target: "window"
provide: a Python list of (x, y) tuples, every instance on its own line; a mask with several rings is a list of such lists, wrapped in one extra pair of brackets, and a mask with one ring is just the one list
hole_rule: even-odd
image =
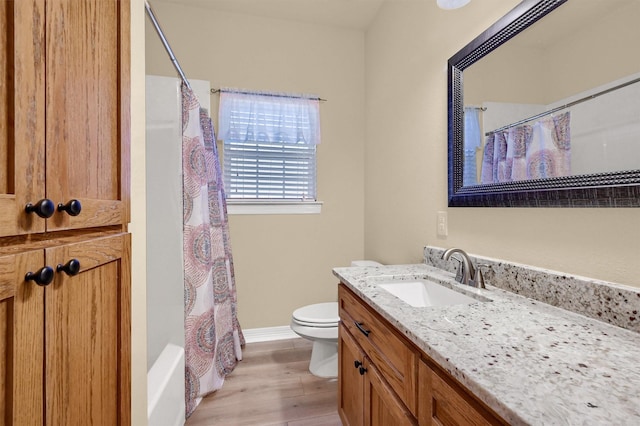
[[(275, 205), (316, 204), (316, 145), (320, 142), (319, 99), (301, 96), (267, 93), (249, 93), (222, 89), (221, 94), (219, 116), (219, 137), (223, 142), (224, 182), (228, 205), (267, 204)], [(272, 209), (264, 212), (292, 212)]]
[(241, 142), (224, 142), (224, 181), (228, 199), (279, 200), (316, 201), (316, 152), (315, 145), (304, 144), (300, 145), (294, 144), (249, 141)]

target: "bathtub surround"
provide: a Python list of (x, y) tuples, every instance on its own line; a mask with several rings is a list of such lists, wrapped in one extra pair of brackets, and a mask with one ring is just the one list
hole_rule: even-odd
[[(475, 264), (480, 266), (486, 283), (510, 292), (620, 327), (640, 333), (640, 289), (608, 282), (520, 264), (469, 254)], [(454, 272), (458, 263), (442, 260), (443, 248), (427, 246), (424, 250), (424, 262), (428, 265)]]

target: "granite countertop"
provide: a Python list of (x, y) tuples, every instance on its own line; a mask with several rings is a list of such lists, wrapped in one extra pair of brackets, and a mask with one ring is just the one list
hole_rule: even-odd
[[(453, 274), (424, 264), (387, 266), (334, 268), (333, 272), (338, 278), (431, 358), (509, 423), (539, 425), (640, 425), (640, 334), (496, 288), (487, 283), (487, 289), (476, 289), (456, 283)], [(375, 283), (389, 278), (408, 279), (426, 278), (467, 293), (490, 300), (466, 305), (422, 308), (412, 307), (379, 287)]]

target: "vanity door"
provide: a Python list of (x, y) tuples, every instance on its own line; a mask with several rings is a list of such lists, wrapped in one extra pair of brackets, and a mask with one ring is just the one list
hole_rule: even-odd
[(364, 380), (363, 375), (360, 370), (364, 373), (364, 364), (365, 358), (364, 354), (345, 327), (341, 322), (339, 329), (339, 337), (338, 346), (339, 362), (338, 385), (338, 411), (342, 421), (345, 426), (359, 426), (364, 424)]
[(419, 426), (444, 425), (458, 426), (471, 425), (483, 426), (498, 425), (504, 426), (508, 424), (496, 415), (492, 414), (484, 405), (479, 402), (456, 383), (454, 379), (444, 372), (435, 367), (431, 367), (425, 360), (419, 360)]
[(364, 393), (365, 407), (364, 424), (372, 426), (386, 426), (390, 425), (399, 426), (409, 426), (418, 425), (412, 414), (400, 400), (396, 394), (383, 378), (375, 365), (366, 359), (365, 367), (366, 371), (364, 375)]

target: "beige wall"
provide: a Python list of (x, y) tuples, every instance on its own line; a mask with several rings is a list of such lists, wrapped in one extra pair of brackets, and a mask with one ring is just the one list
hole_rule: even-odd
[[(337, 281), (331, 272), (332, 267), (348, 265), (351, 260), (362, 258), (364, 250), (364, 32), (218, 12), (157, 1), (153, 1), (154, 10), (188, 78), (208, 80), (215, 89), (222, 86), (275, 91), (315, 93), (328, 100), (321, 105), (322, 144), (318, 146), (318, 199), (324, 203), (321, 215), (231, 215), (230, 228), (236, 275), (239, 320), (243, 329), (288, 325), (293, 310), (306, 304), (337, 300)], [(157, 37), (147, 24), (147, 74), (175, 76), (175, 72)], [(219, 97), (213, 96), (211, 105), (216, 105)]]
[[(472, 2), (462, 10), (440, 11), (433, 2), (386, 2), (366, 35), (366, 88), (365, 211), (365, 256), (387, 263), (421, 262), (421, 249), (425, 244), (446, 247), (457, 246), (475, 254), (509, 260), (634, 286), (640, 286), (637, 264), (640, 257), (640, 209), (593, 209), (447, 208), (447, 116), (446, 63), (449, 58), (496, 20), (517, 4), (517, 0), (486, 0)], [(436, 237), (436, 211), (448, 211), (449, 235), (445, 238)]]
[(145, 66), (144, 59), (145, 43), (144, 24), (145, 16), (143, 0), (131, 0), (131, 160), (131, 223), (128, 230), (132, 233), (132, 318), (131, 331), (132, 345), (131, 380), (132, 425), (142, 426), (147, 424), (147, 355), (146, 332), (146, 225), (145, 167)]

